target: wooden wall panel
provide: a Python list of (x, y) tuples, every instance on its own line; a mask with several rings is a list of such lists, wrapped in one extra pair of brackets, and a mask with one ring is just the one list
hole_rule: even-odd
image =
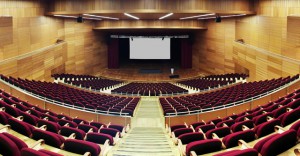
[(105, 39), (105, 35), (101, 32), (93, 31), (94, 23), (91, 21), (86, 21), (83, 23), (78, 23), (72, 19), (66, 19), (64, 23), (65, 27), (65, 40), (68, 44), (67, 51), (66, 71), (67, 73), (80, 74), (94, 74), (99, 72), (103, 69), (107, 67), (107, 44)]
[(190, 10), (188, 11), (197, 10), (215, 10), (224, 11), (222, 10), (229, 11), (246, 11), (253, 10), (254, 6), (251, 0), (224, 0), (220, 1), (202, 0), (174, 0), (170, 1), (154, 0), (148, 1), (150, 0), (113, 0), (115, 1), (109, 0), (89, 0), (85, 1), (81, 0), (54, 0), (50, 5), (49, 11), (72, 11), (95, 10), (125, 10), (127, 11), (140, 9), (141, 10), (182, 10)]
[(208, 28), (207, 31), (203, 31), (196, 33), (194, 42), (193, 47), (193, 68), (203, 73), (210, 74), (217, 74), (230, 73), (234, 72), (233, 52), (232, 54), (233, 47), (232, 45), (235, 38), (235, 19), (228, 19), (223, 21), (220, 23), (215, 23), (214, 20), (209, 20), (205, 22), (205, 26)]

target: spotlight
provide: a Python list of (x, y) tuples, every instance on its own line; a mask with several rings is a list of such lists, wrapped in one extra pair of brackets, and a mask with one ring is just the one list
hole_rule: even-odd
[(220, 23), (221, 21), (221, 17), (218, 15), (216, 15), (215, 21), (216, 23)]

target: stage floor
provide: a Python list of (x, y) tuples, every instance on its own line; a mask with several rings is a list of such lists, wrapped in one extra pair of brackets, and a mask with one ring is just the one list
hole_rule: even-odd
[(140, 70), (146, 68), (136, 68), (138, 67), (133, 68), (129, 68), (123, 67), (124, 68), (114, 69), (106, 69), (102, 70), (102, 72), (96, 74), (96, 76), (103, 76), (108, 78), (126, 80), (131, 81), (147, 81), (151, 82), (164, 81), (177, 81), (181, 79), (191, 78), (192, 77), (203, 76), (202, 74), (197, 71), (193, 69), (181, 69), (175, 68), (175, 70), (174, 74), (181, 76), (177, 79), (178, 78), (172, 79), (168, 77), (172, 74), (170, 68), (160, 68), (161, 73), (141, 73)]

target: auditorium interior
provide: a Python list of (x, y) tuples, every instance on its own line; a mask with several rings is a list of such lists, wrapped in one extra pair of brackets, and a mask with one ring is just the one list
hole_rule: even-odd
[(78, 155), (91, 156), (274, 156), (300, 156), (300, 0), (0, 0), (0, 156), (74, 156)]

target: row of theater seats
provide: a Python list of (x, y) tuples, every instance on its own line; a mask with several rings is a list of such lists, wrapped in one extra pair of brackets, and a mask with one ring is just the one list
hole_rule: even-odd
[(94, 90), (105, 90), (117, 85), (123, 83), (123, 81), (112, 80), (88, 75), (82, 75), (64, 74), (55, 74), (51, 76), (55, 78), (55, 80), (62, 81), (65, 83), (74, 85), (76, 86)]
[[(224, 89), (216, 91), (203, 94), (188, 95), (186, 96), (159, 98), (160, 102), (164, 112), (164, 115), (168, 115), (168, 113), (172, 114), (183, 115), (191, 113), (197, 113), (200, 111), (209, 111), (213, 109), (218, 109), (233, 105), (235, 103), (241, 103), (258, 98), (269, 93), (270, 91), (275, 90), (285, 85), (293, 82), (298, 80), (299, 75), (295, 75), (297, 76), (275, 79), (256, 82), (250, 82), (237, 85)], [(294, 95), (297, 96), (299, 95)]]
[[(1, 90), (0, 93), (1, 98), (0, 103), (0, 124), (5, 125), (9, 125), (11, 129), (23, 135), (36, 140), (44, 139), (45, 144), (58, 148), (62, 148), (69, 151), (81, 154), (87, 151), (91, 153), (95, 156), (100, 154), (100, 152), (106, 153), (110, 146), (115, 145), (120, 137), (124, 136), (125, 132), (129, 129), (129, 124), (125, 127), (121, 125), (111, 124), (106, 124), (98, 122), (88, 121), (78, 118), (74, 118), (61, 114), (57, 114), (49, 110), (45, 110), (22, 100), (12, 96)], [(5, 146), (6, 151), (0, 150), (0, 154), (5, 155), (10, 155), (9, 153), (13, 152), (20, 153), (21, 149), (17, 150), (14, 148)], [(0, 143), (7, 142), (7, 138), (0, 134)], [(84, 148), (77, 151), (75, 145)]]
[(96, 112), (104, 114), (122, 115), (126, 114), (132, 116), (136, 106), (141, 98), (135, 97), (126, 97), (107, 95), (95, 93), (88, 92), (81, 90), (54, 83), (49, 82), (45, 82), (30, 80), (24, 80), (19, 78), (17, 79), (10, 77), (8, 77), (1, 75), (1, 79), (15, 86), (25, 90), (51, 102), (62, 105), (66, 106), (73, 107), (80, 109), (84, 109), (88, 111)]
[(115, 89), (111, 91), (111, 93), (128, 95), (132, 95), (149, 96), (160, 96), (166, 94), (172, 95), (183, 94), (187, 94), (188, 92), (187, 90), (174, 85), (170, 83), (130, 83), (126, 85)]
[[(255, 140), (258, 141), (252, 149), (245, 151), (234, 151), (237, 152), (241, 152), (260, 153), (264, 156), (272, 155), (276, 155), (290, 148), (296, 144), (297, 136), (300, 137), (300, 99), (293, 99), (295, 93), (300, 92), (300, 89), (293, 93), (289, 94), (284, 97), (251, 110), (247, 110), (239, 114), (235, 114), (222, 118), (224, 119), (218, 118), (206, 122), (202, 121), (190, 124), (174, 125), (167, 128), (175, 143), (178, 143), (180, 151), (184, 155), (190, 155), (191, 151), (194, 151), (197, 155), (214, 152), (229, 148), (235, 147), (240, 143), (250, 142)], [(288, 131), (281, 134), (275, 134), (271, 136), (267, 136), (274, 132), (274, 129)], [(282, 139), (286, 140), (286, 146), (281, 146), (281, 143), (276, 143), (275, 139)], [(232, 153), (227, 153), (227, 155), (235, 155)], [(262, 150), (262, 146), (267, 146)], [(265, 143), (270, 140), (272, 140), (269, 143)]]
[(212, 75), (204, 77), (194, 79), (179, 81), (177, 83), (184, 85), (191, 89), (203, 91), (204, 90), (210, 90), (216, 88), (217, 88), (231, 84), (236, 82), (239, 80), (246, 80), (244, 79), (248, 76), (244, 74), (239, 74), (235, 73), (237, 74), (230, 74), (216, 75)]

